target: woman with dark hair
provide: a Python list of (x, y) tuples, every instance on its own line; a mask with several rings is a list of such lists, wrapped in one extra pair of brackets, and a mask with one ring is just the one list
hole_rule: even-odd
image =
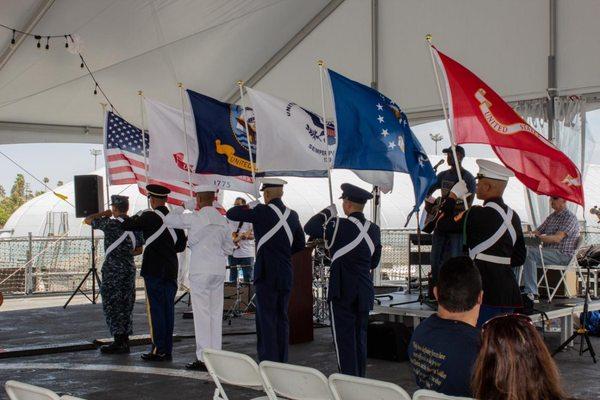
[(519, 314), (509, 314), (492, 318), (482, 326), (482, 346), (475, 364), (472, 382), (473, 395), (476, 399), (495, 400), (569, 400), (561, 386), (558, 369), (538, 332), (529, 317)]

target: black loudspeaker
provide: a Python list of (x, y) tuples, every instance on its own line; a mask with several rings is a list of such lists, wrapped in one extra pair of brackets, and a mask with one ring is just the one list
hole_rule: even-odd
[(78, 175), (74, 177), (75, 206), (76, 210), (76, 218), (82, 218), (103, 211), (104, 204), (103, 189), (103, 177), (96, 175)]

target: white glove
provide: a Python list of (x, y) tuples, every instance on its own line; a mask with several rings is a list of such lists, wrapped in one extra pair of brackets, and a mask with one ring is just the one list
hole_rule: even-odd
[(331, 205), (325, 208), (325, 210), (329, 210), (330, 214), (330, 218), (334, 218), (337, 217), (338, 214), (337, 209), (335, 204), (331, 204)]
[(248, 207), (251, 209), (255, 208), (259, 203), (260, 205), (260, 201), (259, 200), (255, 200), (253, 201), (249, 203), (248, 202)]
[(451, 192), (454, 193), (457, 199), (461, 199), (469, 195), (470, 194), (467, 187), (466, 183), (462, 180), (460, 180), (452, 187)]
[(184, 202), (184, 208), (188, 210), (194, 211), (196, 209), (197, 203), (195, 198), (190, 198)]

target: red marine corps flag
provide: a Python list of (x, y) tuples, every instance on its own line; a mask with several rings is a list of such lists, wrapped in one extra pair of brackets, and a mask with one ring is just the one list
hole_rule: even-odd
[(525, 122), (500, 96), (468, 69), (439, 51), (432, 45), (432, 51), (442, 69), (445, 79), (453, 134), (457, 144), (470, 143), (489, 144), (502, 162), (515, 173), (516, 177), (527, 187), (538, 194), (560, 197), (583, 206), (584, 199), (581, 174), (575, 164), (562, 152)]

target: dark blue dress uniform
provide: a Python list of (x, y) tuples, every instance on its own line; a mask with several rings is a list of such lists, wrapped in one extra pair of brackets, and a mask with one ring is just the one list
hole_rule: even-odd
[[(152, 352), (142, 358), (149, 360), (155, 360), (170, 359), (173, 345), (174, 313), (174, 303), (177, 290), (178, 261), (177, 253), (185, 250), (187, 240), (183, 230), (166, 228), (163, 223), (163, 218), (170, 212), (166, 206), (159, 206), (153, 210), (147, 210), (138, 215), (133, 216), (122, 224), (124, 230), (141, 230), (144, 236), (145, 244), (141, 273), (145, 283), (152, 347)], [(164, 199), (171, 190), (159, 185), (147, 185), (148, 195)]]
[[(354, 212), (346, 218), (331, 218), (331, 211), (327, 208), (310, 219), (304, 227), (305, 232), (312, 237), (324, 237), (330, 247), (331, 262), (328, 295), (330, 306), (330, 315), (340, 373), (357, 376), (365, 376), (367, 352), (367, 328), (369, 311), (373, 309), (374, 293), (371, 271), (378, 266), (381, 255), (381, 243), (380, 228), (367, 220), (362, 212)], [(343, 198), (362, 205), (372, 197), (371, 193), (350, 184), (342, 184)]]
[(280, 362), (287, 362), (289, 337), (288, 307), (292, 286), (292, 270), (291, 255), (305, 248), (305, 237), (297, 213), (285, 206), (281, 199), (277, 198), (270, 201), (268, 205), (258, 204), (252, 209), (245, 206), (237, 206), (230, 209), (227, 213), (227, 218), (234, 221), (242, 221), (252, 223), (257, 248), (253, 279), (255, 287), (256, 299), (256, 317), (258, 357), (260, 361), (266, 360)]

